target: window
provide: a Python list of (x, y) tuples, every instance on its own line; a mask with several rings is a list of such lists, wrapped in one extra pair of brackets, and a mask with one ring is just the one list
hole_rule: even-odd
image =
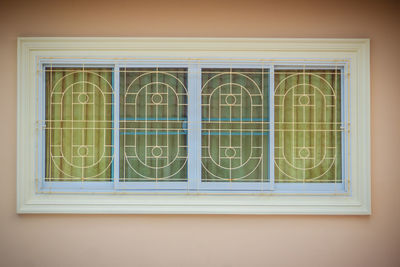
[(19, 45), (18, 212), (136, 213), (250, 213), (369, 214), (369, 170), (360, 166), (369, 166), (369, 99), (368, 40), (330, 40), (205, 39), (120, 39), (20, 38)]

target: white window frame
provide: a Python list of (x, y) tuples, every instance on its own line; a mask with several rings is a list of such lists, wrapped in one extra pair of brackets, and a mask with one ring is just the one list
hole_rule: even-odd
[[(17, 213), (180, 213), (211, 214), (215, 213), (242, 214), (370, 214), (370, 101), (369, 58), (369, 39), (249, 39), (230, 38), (225, 39), (207, 38), (32, 38), (18, 38), (18, 81), (17, 178)], [(117, 194), (105, 191), (100, 194), (87, 194), (75, 191), (58, 193), (38, 192), (37, 167), (35, 163), (38, 156), (38, 141), (41, 125), (37, 124), (38, 113), (45, 106), (41, 104), (40, 81), (37, 74), (40, 70), (43, 59), (62, 59), (66, 62), (76, 62), (77, 58), (97, 59), (100, 64), (102, 59), (150, 60), (154, 58), (170, 58), (193, 61), (211, 59), (220, 59), (236, 61), (258, 61), (263, 64), (280, 62), (294, 64), (330, 62), (346, 62), (346, 80), (349, 90), (348, 103), (351, 127), (348, 123), (349, 137), (347, 146), (349, 150), (351, 190), (333, 195), (325, 195), (318, 193), (284, 191), (269, 191), (253, 194), (153, 194), (136, 192), (129, 194)]]

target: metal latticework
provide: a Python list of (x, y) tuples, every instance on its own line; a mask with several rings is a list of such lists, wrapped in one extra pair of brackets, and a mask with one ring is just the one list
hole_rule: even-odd
[(202, 104), (202, 182), (262, 182), (268, 181), (268, 145), (269, 115), (268, 102), (269, 72), (262, 69), (241, 69), (237, 68), (223, 69), (215, 68), (211, 69), (202, 69), (202, 88), (201, 92)]
[(42, 110), (45, 123), (39, 120), (39, 124), (44, 133), (39, 141), (39, 150), (43, 151), (45, 159), (40, 168), (44, 170), (44, 182), (100, 181), (114, 183), (115, 188), (147, 190), (270, 190), (282, 186), (299, 186), (295, 183), (313, 184), (318, 183), (335, 187), (345, 181), (346, 158), (345, 115), (343, 97), (344, 91), (344, 69), (340, 67), (296, 68), (261, 64), (247, 65), (226, 68), (219, 64), (211, 65), (180, 64), (158, 67), (129, 67), (116, 64), (111, 67), (85, 67), (81, 65), (62, 66), (49, 64), (44, 66), (44, 93), (40, 99), (46, 103)]
[(112, 69), (88, 68), (60, 68), (47, 67), (45, 71), (46, 93), (45, 135), (46, 155), (46, 167), (45, 180), (50, 181), (104, 181), (111, 180), (111, 173), (113, 158), (112, 132), (113, 124), (112, 118), (113, 100)]
[(279, 183), (286, 182), (325, 183), (342, 183), (342, 136), (343, 130), (341, 116), (341, 94), (342, 82), (340, 69), (320, 70), (275, 70), (275, 182)]
[(187, 69), (183, 68), (120, 68), (120, 175), (119, 182), (130, 181), (187, 181), (187, 105), (188, 101), (187, 88)]

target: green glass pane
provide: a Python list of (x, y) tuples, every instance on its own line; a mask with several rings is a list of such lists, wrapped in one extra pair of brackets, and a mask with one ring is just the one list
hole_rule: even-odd
[(255, 182), (268, 181), (268, 131), (269, 127), (268, 100), (269, 72), (262, 69), (202, 69), (202, 89), (201, 93), (202, 101), (202, 182)]
[(46, 143), (46, 181), (110, 181), (112, 164), (112, 104), (113, 93), (112, 82), (112, 69), (86, 68), (61, 68), (45, 67), (46, 119), (45, 135)]
[(341, 109), (341, 70), (275, 70), (275, 77), (275, 182), (280, 183), (284, 182), (307, 183), (338, 183), (342, 182), (341, 163), (342, 146)]
[(181, 68), (122, 68), (120, 74), (120, 182), (138, 181), (149, 182), (187, 181), (187, 69)]

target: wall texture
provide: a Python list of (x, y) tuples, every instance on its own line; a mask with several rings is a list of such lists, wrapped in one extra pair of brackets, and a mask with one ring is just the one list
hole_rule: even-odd
[[(400, 175), (398, 170), (400, 125), (400, 89), (397, 82), (400, 58), (399, 48), (400, 34), (399, 3), (386, 1), (324, 1), (320, 0), (242, 1), (175, 1), (100, 0), (94, 1), (38, 1), (1, 0), (0, 5), (0, 149), (0, 266), (380, 266), (400, 266)], [(17, 36), (126, 36), (213, 37), (298, 37), (371, 38), (372, 182), (372, 216), (233, 216), (97, 215), (16, 215), (16, 58)]]

